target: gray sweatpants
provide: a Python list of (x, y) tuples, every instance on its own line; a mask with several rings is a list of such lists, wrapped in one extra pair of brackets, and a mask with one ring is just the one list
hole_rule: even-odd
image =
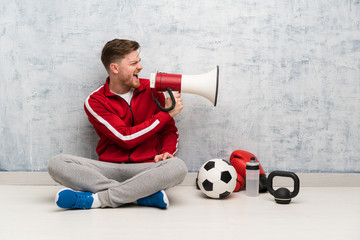
[(180, 158), (173, 158), (158, 162), (144, 163), (122, 164), (105, 162), (79, 157), (62, 154), (56, 156), (50, 160), (48, 167), (48, 172), (55, 181), (74, 190), (98, 193), (99, 199), (101, 203), (101, 207), (117, 207), (127, 203), (131, 203), (139, 199), (150, 195), (156, 192), (170, 188), (181, 183), (184, 179), (187, 173), (187, 169), (185, 164)]

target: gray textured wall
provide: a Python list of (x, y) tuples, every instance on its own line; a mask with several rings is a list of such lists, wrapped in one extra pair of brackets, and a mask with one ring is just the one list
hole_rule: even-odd
[(106, 42), (114, 38), (136, 39), (142, 46), (141, 56), (144, 68), (141, 77), (149, 77), (151, 72), (159, 71), (188, 74), (202, 74), (220, 65), (220, 84), (218, 104), (215, 109), (206, 99), (188, 94), (183, 94), (185, 109), (176, 119), (181, 135), (178, 155), (183, 158), (191, 171), (196, 171), (202, 163), (211, 158), (228, 158), (233, 150), (242, 149), (250, 151), (257, 155), (267, 171), (278, 169), (302, 172), (360, 172), (360, 73), (360, 0), (324, 0), (314, 1), (276, 0), (231, 1), (227, 0), (185, 1), (158, 0), (154, 1), (87, 1), (5, 0), (0, 3), (0, 169), (8, 171), (44, 171), (51, 156), (60, 153), (67, 153), (86, 157), (97, 158), (95, 147), (98, 139), (82, 108), (85, 97), (104, 82), (107, 75), (100, 62), (100, 51)]

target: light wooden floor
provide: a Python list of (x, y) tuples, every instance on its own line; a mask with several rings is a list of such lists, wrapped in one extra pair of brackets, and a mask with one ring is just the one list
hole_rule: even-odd
[(225, 240), (244, 239), (254, 240), (259, 239), (267, 240), (272, 239), (313, 239), (360, 240), (360, 187), (302, 187), (298, 196), (288, 205), (277, 205), (270, 194), (263, 194), (256, 198), (247, 197), (244, 192), (232, 193), (228, 199), (222, 200), (216, 200), (205, 198), (202, 193), (193, 186), (179, 186), (167, 191), (171, 206), (166, 210), (136, 206), (130, 206), (114, 209), (72, 210), (65, 211), (57, 208), (54, 202), (54, 196), (62, 186), (30, 186), (0, 185), (0, 240), (35, 239), (40, 240), (63, 239), (61, 240), (86, 239), (90, 240), (119, 239), (125, 240), (142, 239), (167, 239), (171, 240), (184, 239), (208, 240), (213, 239)]

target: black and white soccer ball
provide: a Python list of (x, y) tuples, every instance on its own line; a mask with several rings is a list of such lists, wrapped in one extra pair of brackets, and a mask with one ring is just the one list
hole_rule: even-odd
[(205, 163), (200, 167), (197, 179), (197, 184), (201, 191), (206, 195), (211, 198), (224, 198), (231, 194), (234, 190), (236, 186), (237, 180), (237, 174), (235, 168), (229, 163), (222, 159), (212, 159)]

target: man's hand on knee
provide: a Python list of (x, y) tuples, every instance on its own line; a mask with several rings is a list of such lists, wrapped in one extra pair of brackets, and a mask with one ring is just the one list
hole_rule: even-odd
[(169, 158), (173, 158), (175, 157), (171, 154), (167, 152), (159, 155), (157, 155), (155, 156), (154, 161), (157, 162), (165, 160)]

